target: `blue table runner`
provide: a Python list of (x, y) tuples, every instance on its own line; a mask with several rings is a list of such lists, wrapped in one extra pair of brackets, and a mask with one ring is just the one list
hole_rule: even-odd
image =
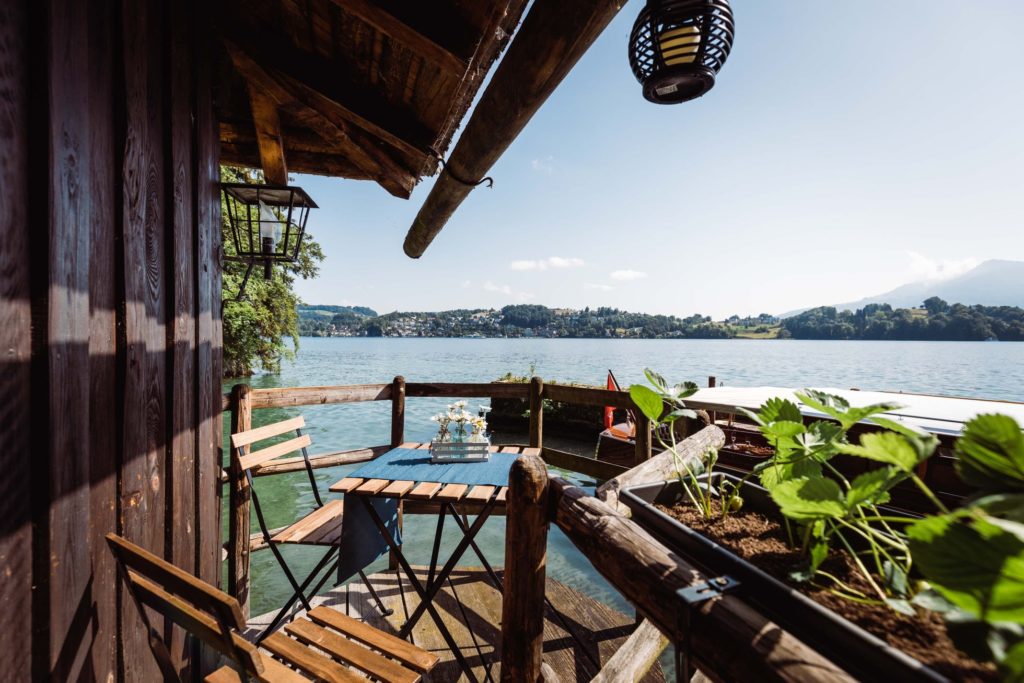
[[(347, 475), (352, 478), (423, 482), (454, 483), (476, 485), (507, 486), (511, 465), (520, 454), (504, 453), (492, 453), (488, 462), (434, 464), (430, 462), (430, 452), (424, 449), (395, 448)], [(344, 498), (343, 520), (337, 581), (342, 583), (389, 551), (389, 546), (380, 533), (365, 507), (359, 500), (360, 496), (346, 494)], [(398, 544), (402, 544), (401, 534), (398, 528), (398, 499), (373, 497), (369, 500)]]

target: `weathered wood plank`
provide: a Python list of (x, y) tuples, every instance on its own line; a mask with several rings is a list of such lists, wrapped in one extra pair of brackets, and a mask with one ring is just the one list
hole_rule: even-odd
[[(163, 39), (157, 6), (129, 3), (122, 6), (124, 92), (126, 100), (123, 169), (123, 259), (125, 308), (124, 337), (126, 352), (123, 464), (121, 502), (122, 532), (127, 539), (162, 557), (164, 553), (165, 468), (166, 416), (166, 343), (165, 232), (163, 120)], [(158, 675), (137, 610), (129, 601), (122, 601), (122, 619), (124, 674), (127, 679), (148, 680)]]
[[(319, 469), (370, 461), (389, 451), (391, 446), (374, 446), (374, 447), (331, 453), (321, 454), (310, 456), (310, 466), (314, 469)], [(251, 474), (255, 477), (305, 470), (305, 460), (300, 456), (293, 458), (283, 458), (254, 467)]]
[(575, 405), (606, 406), (635, 409), (635, 405), (627, 392), (621, 391), (613, 391), (605, 389), (551, 384), (547, 384), (544, 388), (543, 397), (548, 400), (570, 403)]
[[(167, 557), (172, 564), (190, 573), (197, 573), (196, 523), (180, 523), (194, 518), (196, 507), (197, 445), (195, 424), (198, 378), (196, 374), (196, 301), (195, 178), (196, 163), (193, 157), (193, 33), (191, 25), (195, 19), (187, 2), (174, 2), (167, 5), (169, 35), (170, 81), (166, 88), (169, 107), (170, 154), (169, 195), (171, 203), (171, 235), (170, 302), (171, 312), (170, 387), (171, 433), (168, 445), (167, 477), (169, 497), (165, 521), (168, 542)], [(188, 657), (185, 635), (181, 629), (172, 629), (168, 647), (183, 677), (188, 677)]]
[(543, 433), (543, 398), (544, 384), (541, 378), (536, 376), (531, 378), (529, 389), (529, 438), (530, 446), (534, 448), (540, 448), (542, 445)]
[[(736, 597), (728, 594), (708, 600), (692, 610), (690, 633), (683, 633), (679, 613), (684, 608), (676, 594), (678, 589), (705, 581), (705, 577), (680, 557), (672, 553), (642, 529), (606, 504), (566, 481), (557, 478), (551, 480), (550, 488), (555, 522), (600, 572), (660, 630), (677, 643), (688, 635), (696, 659), (702, 670), (715, 672), (725, 680), (803, 681), (850, 681), (850, 676)], [(736, 651), (748, 651), (750, 656), (734, 657)]]
[(522, 456), (513, 463), (509, 477), (508, 516), (505, 547), (506, 565), (505, 569), (501, 629), (501, 680), (508, 683), (536, 681), (540, 678), (544, 639), (544, 605), (548, 519), (547, 511), (549, 478), (543, 461), (538, 456)]
[(406, 385), (407, 396), (414, 397), (467, 397), (516, 398), (528, 398), (529, 384), (503, 383), (431, 383), (411, 382)]
[(254, 122), (262, 169), (267, 183), (277, 185), (288, 185), (288, 175), (280, 120), (275, 102), (257, 87), (250, 85), (249, 96)]
[(30, 437), (33, 426), (31, 392), (32, 315), (30, 297), (30, 268), (29, 256), (30, 230), (47, 227), (29, 219), (28, 167), (29, 163), (29, 48), (38, 31), (30, 31), (28, 3), (6, 3), (0, 11), (0, 119), (0, 182), (5, 190), (0, 197), (0, 299), (0, 350), (0, 444), (0, 470), (5, 473), (0, 483), (0, 576), (0, 634), (0, 680), (31, 680), (31, 629), (26, 628), (32, 610), (33, 561)]
[(89, 267), (91, 230), (89, 96), (89, 17), (86, 5), (62, 0), (52, 0), (43, 9), (49, 20), (44, 59), (48, 82), (33, 84), (46, 92), (49, 118), (45, 129), (47, 149), (36, 151), (49, 160), (44, 181), (49, 202), (40, 209), (49, 212), (49, 230), (38, 236), (42, 260), (34, 265), (43, 284), (37, 292), (36, 315), (40, 344), (37, 352), (46, 373), (34, 385), (43, 401), (36, 406), (42, 427), (37, 434), (47, 443), (38, 467), (43, 480), (39, 509), (47, 509), (45, 517), (39, 520), (42, 533), (36, 535), (36, 565), (43, 573), (34, 577), (34, 627), (46, 630), (46, 638), (36, 638), (37, 662), (45, 661), (46, 674), (56, 680), (87, 678), (89, 647), (94, 635), (88, 617), (92, 601), (92, 536), (90, 526), (89, 341)]
[[(228, 587), (228, 594), (237, 599), (244, 613), (248, 617), (250, 583), (248, 542), (250, 529), (250, 500), (251, 492), (244, 474), (244, 469), (240, 460), (232, 448), (229, 485), (230, 493)], [(232, 433), (248, 431), (251, 427), (252, 395), (250, 387), (246, 384), (237, 384), (232, 389)]]
[(545, 447), (541, 451), (541, 456), (549, 465), (570, 471), (595, 477), (600, 480), (607, 480), (626, 472), (627, 468), (611, 463), (555, 449)]
[(116, 130), (113, 109), (114, 39), (116, 20), (116, 3), (110, 0), (89, 3), (89, 27), (91, 51), (89, 65), (90, 191), (91, 215), (89, 305), (91, 314), (89, 340), (90, 523), (92, 556), (92, 596), (95, 613), (95, 630), (90, 657), (92, 679), (104, 682), (117, 674), (118, 594), (116, 567), (113, 557), (106, 550), (104, 536), (118, 527), (118, 464), (121, 443), (117, 410), (117, 353), (117, 279), (116, 254), (119, 170), (114, 163), (118, 153), (114, 145), (120, 131)]
[(392, 385), (388, 384), (368, 384), (364, 385), (303, 387), (266, 389), (256, 389), (252, 391), (252, 408), (287, 407), (309, 405), (391, 400)]
[(239, 433), (231, 434), (230, 439), (233, 447), (247, 446), (268, 438), (279, 435), (305, 427), (305, 421), (302, 415), (296, 417), (255, 428)]
[(637, 683), (643, 679), (668, 644), (668, 639), (650, 622), (644, 619), (637, 628), (615, 654), (605, 661), (598, 675), (590, 683)]
[(391, 426), (391, 448), (395, 448), (404, 442), (405, 422), (405, 410), (406, 392), (405, 379), (401, 376), (396, 376), (392, 383), (391, 399), (392, 403)]
[(456, 76), (460, 76), (466, 71), (468, 64), (467, 59), (458, 55), (452, 50), (441, 45), (380, 7), (366, 0), (330, 0), (335, 4), (341, 7), (350, 14), (365, 22), (410, 50), (429, 60), (439, 67)]

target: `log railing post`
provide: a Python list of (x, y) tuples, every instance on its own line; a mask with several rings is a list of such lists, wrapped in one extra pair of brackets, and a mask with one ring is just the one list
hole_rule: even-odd
[(537, 448), (542, 448), (543, 419), (543, 380), (539, 377), (535, 376), (531, 378), (529, 392), (529, 408), (530, 412), (529, 427), (529, 439), (530, 447)]
[(405, 378), (400, 375), (395, 377), (392, 383), (392, 393), (391, 397), (392, 403), (391, 426), (391, 444), (392, 448), (396, 448), (404, 442), (406, 388), (405, 387)]
[(543, 643), (547, 534), (549, 525), (548, 502), (548, 476), (545, 464), (539, 456), (525, 454), (515, 461), (510, 471), (507, 510), (505, 569), (501, 629), (502, 636), (501, 683), (537, 683), (541, 676)]
[(637, 410), (637, 421), (635, 427), (635, 459), (634, 466), (638, 466), (651, 458), (652, 454), (652, 436), (650, 420)]
[[(406, 387), (404, 376), (399, 375), (393, 379), (391, 396), (392, 404), (391, 427), (391, 447), (396, 448), (404, 442)], [(400, 565), (398, 558), (394, 551), (389, 551), (389, 570), (398, 570)], [(399, 501), (397, 513), (398, 515), (397, 522), (400, 534), (403, 528), (403, 502)]]
[[(249, 570), (250, 504), (250, 491), (244, 472), (240, 469), (238, 460), (232, 447), (229, 471), (230, 510), (229, 521), (228, 593), (239, 601), (244, 618), (249, 617), (250, 574)], [(251, 429), (252, 406), (251, 387), (246, 384), (237, 384), (232, 389), (230, 402), (231, 416), (231, 434)]]

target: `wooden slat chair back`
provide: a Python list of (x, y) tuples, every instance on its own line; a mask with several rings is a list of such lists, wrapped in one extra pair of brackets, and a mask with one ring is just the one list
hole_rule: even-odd
[[(310, 436), (301, 433), (306, 424), (302, 415), (289, 419), (237, 433), (231, 436), (233, 458), (246, 478), (249, 485), (251, 499), (266, 546), (272, 551), (286, 578), (294, 589), (294, 593), (260, 637), (260, 641), (274, 630), (297, 600), (307, 610), (312, 609), (307, 594), (315, 595), (327, 580), (336, 565), (337, 544), (341, 534), (343, 503), (339, 498), (325, 503), (321, 497), (307, 449), (311, 444)], [(274, 460), (297, 452), (301, 452), (310, 485), (316, 504), (314, 509), (287, 527), (271, 535), (254, 483), (253, 470)], [(300, 585), (278, 549), (279, 544), (318, 545), (329, 549), (305, 580)], [(381, 612), (386, 616), (391, 615), (361, 570), (359, 575), (376, 601)], [(259, 448), (258, 443), (275, 438), (275, 443)], [(325, 568), (329, 568), (317, 583), (312, 582)], [(282, 441), (276, 441), (291, 432), (295, 434)]]
[(328, 607), (317, 606), (304, 618), (289, 623), (282, 633), (273, 633), (262, 643), (269, 656), (240, 635), (244, 622), (239, 605), (235, 599), (131, 542), (111, 533), (105, 538), (116, 559), (119, 571), (148, 631), (150, 646), (166, 681), (181, 681), (160, 631), (151, 625), (146, 607), (167, 618), (234, 662), (234, 667), (222, 667), (205, 678), (208, 683), (239, 683), (250, 680), (272, 683), (308, 683), (310, 679), (360, 683), (368, 680), (365, 676), (390, 683), (416, 683), (439, 662), (436, 655)]
[(214, 649), (235, 661), (241, 670), (249, 676), (258, 677), (264, 670), (263, 660), (256, 647), (239, 635), (245, 624), (239, 604), (235, 599), (142, 548), (110, 532), (105, 538), (117, 562), (120, 574), (148, 632), (149, 644), (166, 680), (179, 681), (178, 674), (159, 630), (151, 624), (145, 606), (170, 619)]

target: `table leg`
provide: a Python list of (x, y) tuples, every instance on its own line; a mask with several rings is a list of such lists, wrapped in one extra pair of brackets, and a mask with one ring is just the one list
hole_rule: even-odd
[(496, 504), (497, 500), (495, 496), (487, 503), (470, 528), (458, 545), (432, 585), (428, 589), (426, 595), (401, 631), (400, 636), (405, 637), (412, 629), (422, 615), (425, 609), (429, 609), (436, 594), (459, 560), (489, 517)]
[[(436, 590), (429, 597), (405, 557), (400, 546), (396, 542), (377, 512), (373, 507), (368, 497), (360, 495), (360, 499), (366, 507), (382, 536), (388, 544), (394, 555), (420, 598), (420, 603), (414, 613), (418, 618), (425, 609), (434, 621), (446, 643), (452, 651), (463, 671), (472, 683), (479, 683), (468, 664), (456, 642), (432, 603)], [(399, 637), (406, 638), (411, 632), (412, 628), (407, 621), (407, 625), (400, 630)], [(443, 580), (443, 575), (437, 581), (438, 586)]]
[[(471, 540), (470, 545), (486, 570), (499, 593), (503, 593), (503, 588), (502, 583), (491, 566), (488, 562), (475, 540)], [(453, 511), (453, 516), (456, 522), (463, 534), (467, 534), (469, 525), (468, 520), (465, 516), (460, 520), (459, 516), (455, 514), (454, 508)]]

